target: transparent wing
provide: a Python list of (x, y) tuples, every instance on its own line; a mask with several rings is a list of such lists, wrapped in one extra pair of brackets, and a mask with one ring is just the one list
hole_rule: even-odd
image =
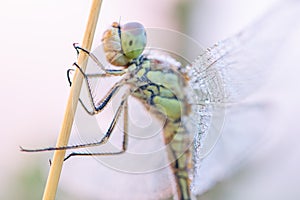
[[(248, 104), (245, 106), (248, 97), (260, 90), (271, 76), (277, 67), (276, 58), (281, 56), (281, 48), (289, 40), (289, 36), (299, 27), (298, 19), (300, 10), (298, 1), (285, 1), (276, 6), (263, 17), (238, 34), (217, 44), (210, 48), (197, 58), (190, 69), (190, 85), (193, 89), (194, 93), (192, 97), (195, 108), (193, 123), (197, 130), (195, 141), (195, 173), (193, 187), (193, 192), (199, 194), (210, 188), (218, 181), (223, 179), (226, 175), (231, 173), (237, 164), (241, 162), (246, 156), (245, 152), (258, 144), (265, 135), (261, 124), (252, 124), (251, 121), (242, 128), (232, 129), (228, 132), (224, 132), (221, 139), (216, 148), (212, 149), (220, 135), (222, 127), (226, 131), (228, 126), (240, 126), (236, 124), (226, 124), (231, 118), (233, 112), (239, 113), (240, 119), (252, 110), (253, 112), (258, 109), (256, 113), (248, 116), (249, 120), (259, 119), (261, 113), (269, 107), (260, 103)], [(212, 150), (211, 154), (206, 157), (205, 156)], [(227, 119), (225, 124), (225, 116)]]
[(299, 10), (297, 1), (286, 1), (278, 5), (263, 17), (236, 35), (223, 41), (219, 42), (212, 47), (208, 49), (194, 61), (193, 65), (190, 71), (191, 83), (192, 87), (199, 92), (202, 101), (207, 101), (215, 103), (226, 102), (226, 103), (239, 101), (259, 88), (266, 79), (266, 75), (272, 73), (274, 66), (273, 61), (276, 56), (280, 56), (280, 49), (285, 43), (298, 25), (297, 14)]

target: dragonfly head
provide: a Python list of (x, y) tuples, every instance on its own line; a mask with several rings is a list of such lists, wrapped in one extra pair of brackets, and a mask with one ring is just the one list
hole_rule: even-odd
[(133, 22), (127, 23), (121, 26), (118, 22), (114, 22), (111, 28), (106, 31), (102, 39), (107, 60), (112, 64), (118, 66), (126, 66), (131, 60), (139, 57), (142, 53), (145, 47), (147, 42), (147, 38), (145, 29), (143, 25), (137, 22)]

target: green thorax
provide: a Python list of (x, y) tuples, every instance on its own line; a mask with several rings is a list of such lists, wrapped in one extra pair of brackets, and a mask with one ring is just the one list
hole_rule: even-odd
[(130, 73), (127, 81), (135, 88), (132, 95), (142, 101), (147, 108), (155, 108), (152, 109), (155, 113), (166, 117), (169, 121), (173, 122), (177, 122), (181, 120), (182, 115), (187, 115), (189, 106), (188, 105), (184, 95), (185, 85), (186, 87), (186, 81), (183, 74), (178, 71), (176, 66), (169, 62), (160, 60), (154, 59), (141, 58), (139, 62), (133, 62), (128, 68)]

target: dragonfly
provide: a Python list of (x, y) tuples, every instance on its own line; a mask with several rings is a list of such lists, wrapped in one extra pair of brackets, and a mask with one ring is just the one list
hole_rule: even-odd
[[(164, 146), (163, 150), (167, 152), (165, 160), (157, 165), (152, 165), (148, 168), (142, 170), (159, 169), (168, 165), (171, 170), (173, 185), (161, 192), (151, 194), (141, 199), (194, 199), (196, 195), (208, 189), (212, 184), (199, 189), (199, 184), (202, 171), (201, 164), (209, 155), (219, 138), (225, 121), (226, 111), (230, 106), (236, 106), (244, 99), (260, 87), (264, 82), (269, 71), (266, 61), (272, 56), (276, 55), (276, 48), (279, 48), (286, 36), (291, 32), (290, 28), (297, 22), (293, 17), (296, 10), (290, 6), (278, 6), (241, 32), (204, 50), (197, 50), (198, 57), (190, 62), (184, 52), (178, 53), (174, 50), (159, 46), (155, 47), (155, 39), (148, 41), (152, 46), (147, 47), (147, 38), (149, 32), (157, 36), (165, 33), (183, 37), (186, 43), (196, 44), (193, 40), (178, 33), (171, 33), (167, 31), (146, 30), (141, 23), (133, 22), (122, 25), (116, 22), (104, 33), (101, 47), (103, 51), (100, 55), (104, 56), (109, 65), (103, 63), (103, 58), (99, 58), (96, 51), (90, 52), (78, 46), (74, 49), (88, 54), (91, 62), (99, 68), (100, 73), (92, 73), (84, 72), (75, 62), (75, 67), (77, 67), (85, 78), (87, 88), (86, 92), (87, 102), (83, 97), (79, 100), (84, 112), (92, 116), (101, 113), (114, 99), (118, 99), (116, 110), (107, 130), (101, 139), (95, 142), (63, 147), (55, 147), (40, 149), (35, 151), (87, 148), (106, 144), (109, 140), (118, 123), (122, 118), (122, 144), (120, 150), (105, 152), (72, 152), (67, 156), (66, 160), (76, 156), (112, 156), (116, 157), (127, 152), (130, 132), (128, 111), (129, 107), (128, 102), (131, 96), (137, 100), (156, 118), (163, 123), (162, 133)], [(98, 88), (92, 87), (92, 79), (100, 80), (112, 77), (121, 77), (118, 81), (114, 84), (100, 100), (96, 100), (94, 92)], [(80, 118), (76, 126), (81, 126)], [(118, 93), (122, 93), (121, 97), (117, 98)], [(160, 155), (162, 151), (156, 151)]]

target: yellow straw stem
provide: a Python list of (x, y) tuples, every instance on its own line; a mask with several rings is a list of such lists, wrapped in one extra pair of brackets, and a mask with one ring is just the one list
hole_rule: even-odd
[[(62, 125), (59, 136), (57, 142), (56, 147), (67, 146), (71, 130), (78, 101), (83, 80), (83, 77), (77, 69), (76, 70), (72, 84), (68, 101)], [(66, 151), (64, 150), (60, 150), (54, 152), (53, 158), (43, 196), (43, 200), (54, 200), (55, 198), (59, 180)], [(90, 51), (92, 44), (100, 10), (102, 1), (100, 0), (94, 0), (92, 4), (88, 21), (82, 44), (82, 47), (87, 50)], [(85, 72), (87, 61), (87, 53), (80, 52), (78, 59), (78, 64)]]

